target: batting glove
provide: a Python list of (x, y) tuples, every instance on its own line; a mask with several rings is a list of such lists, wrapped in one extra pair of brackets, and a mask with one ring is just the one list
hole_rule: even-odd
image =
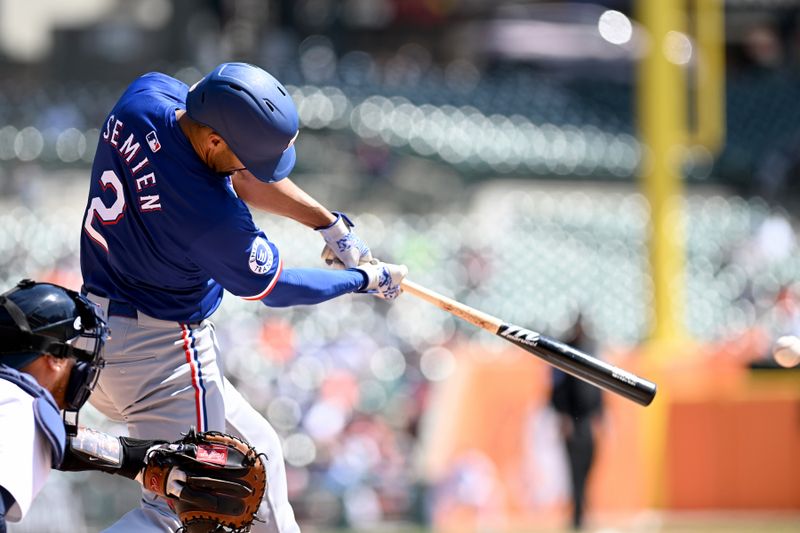
[(361, 292), (367, 292), (386, 300), (393, 300), (402, 293), (401, 283), (408, 273), (408, 268), (404, 265), (399, 265), (381, 262), (374, 259), (370, 262), (359, 265), (356, 270), (363, 272), (367, 278), (366, 284), (362, 287)]
[(352, 231), (354, 225), (346, 214), (338, 212), (332, 212), (337, 217), (335, 221), (328, 226), (317, 228), (326, 243), (323, 255), (325, 254), (325, 249), (330, 249), (336, 257), (348, 268), (352, 268), (357, 266), (361, 263), (368, 262), (373, 259), (370, 249), (367, 244), (354, 233)]

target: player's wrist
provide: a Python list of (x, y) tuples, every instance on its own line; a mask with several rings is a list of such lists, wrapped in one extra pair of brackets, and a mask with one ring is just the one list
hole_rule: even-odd
[(340, 222), (344, 224), (344, 228), (343, 229), (346, 234), (347, 229), (353, 227), (354, 225), (350, 219), (346, 214), (336, 211), (332, 211), (332, 215), (336, 218), (332, 221), (326, 225), (315, 227), (315, 231), (319, 231), (324, 232), (325, 230), (329, 230), (337, 226)]
[(363, 272), (368, 279), (367, 283), (360, 292), (369, 292), (385, 299), (395, 299), (402, 291), (400, 285), (403, 279), (407, 276), (408, 270), (406, 266), (382, 262), (374, 258), (371, 262), (361, 264), (356, 268)]
[(362, 282), (361, 283), (355, 292), (365, 292), (370, 284), (370, 278), (368, 274), (364, 269), (358, 268), (349, 268), (348, 271), (356, 272), (360, 274), (362, 278)]
[(142, 470), (146, 464), (146, 457), (149, 450), (155, 446), (160, 445), (167, 444), (167, 441), (159, 440), (149, 440), (137, 439), (129, 437), (120, 437), (119, 440), (122, 447), (122, 459), (120, 467), (116, 473), (130, 479), (135, 479)]
[(372, 260), (371, 252), (368, 245), (353, 232), (354, 224), (346, 214), (339, 212), (332, 212), (337, 218), (330, 226), (318, 229), (321, 236), (326, 244), (323, 250), (323, 259), (327, 262), (325, 249), (330, 249), (331, 253), (346, 267), (353, 267)]

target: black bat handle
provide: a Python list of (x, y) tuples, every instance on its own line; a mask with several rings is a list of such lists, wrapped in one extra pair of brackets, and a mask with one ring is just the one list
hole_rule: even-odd
[(643, 406), (649, 405), (654, 399), (657, 389), (656, 384), (582, 352), (564, 343), (524, 328), (510, 324), (502, 323), (498, 329), (496, 334), (542, 359), (548, 363), (573, 376), (603, 389), (620, 395)]

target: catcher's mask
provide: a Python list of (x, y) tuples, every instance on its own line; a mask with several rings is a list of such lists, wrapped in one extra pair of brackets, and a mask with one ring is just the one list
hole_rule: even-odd
[(72, 357), (76, 360), (69, 377), (65, 398), (67, 406), (64, 414), (68, 429), (71, 424), (68, 417), (77, 425), (77, 412), (87, 400), (98, 381), (99, 373), (105, 362), (102, 355), (102, 350), (109, 331), (99, 306), (76, 292), (53, 284), (22, 280), (16, 287), (0, 295), (0, 362), (8, 366), (19, 369), (44, 354), (62, 358)]

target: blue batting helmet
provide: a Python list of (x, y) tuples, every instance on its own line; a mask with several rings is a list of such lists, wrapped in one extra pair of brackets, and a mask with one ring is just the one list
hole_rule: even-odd
[(213, 129), (221, 136), (250, 172), (262, 181), (269, 182), (277, 181), (287, 176), (294, 167), (296, 157), (294, 143), (298, 133), (298, 117), (296, 107), (284, 87), (273, 77), (261, 68), (245, 63), (222, 63), (189, 90), (186, 103), (186, 111), (190, 118)]

